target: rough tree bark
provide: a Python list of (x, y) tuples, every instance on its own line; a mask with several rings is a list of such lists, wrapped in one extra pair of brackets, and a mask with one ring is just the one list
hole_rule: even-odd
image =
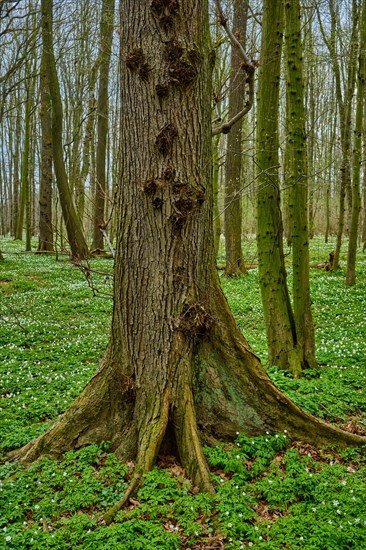
[(201, 438), (234, 438), (237, 431), (253, 434), (287, 429), (291, 437), (319, 444), (359, 445), (366, 443), (365, 438), (342, 431), (303, 412), (274, 387), (236, 325), (221, 290), (214, 264), (212, 220), (210, 94), (211, 61), (209, 35), (208, 2), (193, 0), (154, 0), (148, 5), (145, 0), (121, 0), (122, 70), (122, 125), (123, 173), (118, 202), (119, 222), (118, 228), (113, 317), (110, 339), (105, 355), (97, 372), (74, 403), (47, 432), (14, 454), (29, 462), (44, 454), (55, 455), (94, 441), (109, 440), (120, 459), (135, 458), (136, 464), (131, 484), (123, 499), (103, 517), (108, 523), (141, 482), (143, 473), (151, 468), (162, 443), (171, 444), (194, 483), (202, 489), (212, 491), (208, 467), (202, 451)]

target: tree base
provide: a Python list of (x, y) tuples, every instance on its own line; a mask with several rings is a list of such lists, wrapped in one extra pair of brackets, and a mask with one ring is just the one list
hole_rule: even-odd
[(108, 348), (100, 368), (74, 403), (47, 432), (20, 449), (10, 453), (10, 458), (18, 458), (25, 463), (30, 463), (45, 455), (56, 457), (69, 450), (78, 448), (95, 442), (110, 441), (112, 449), (121, 460), (135, 459), (136, 465), (131, 483), (122, 500), (103, 515), (104, 522), (110, 522), (141, 484), (144, 474), (152, 468), (164, 438), (175, 439), (178, 458), (195, 485), (202, 490), (213, 492), (208, 465), (203, 454), (201, 440), (234, 440), (238, 432), (254, 435), (287, 431), (290, 438), (319, 446), (335, 445), (341, 447), (366, 445), (366, 437), (352, 434), (324, 422), (301, 410), (274, 386), (238, 329), (217, 281), (210, 305), (214, 321), (207, 338), (187, 338), (186, 334), (177, 331), (172, 346), (171, 358), (177, 359), (162, 393), (157, 395), (153, 407), (142, 389), (135, 387), (133, 374), (118, 361), (111, 342)]

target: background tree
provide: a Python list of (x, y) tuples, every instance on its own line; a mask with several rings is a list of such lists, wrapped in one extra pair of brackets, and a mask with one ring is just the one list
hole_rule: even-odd
[(26, 252), (31, 250), (32, 223), (31, 218), (31, 187), (33, 180), (33, 172), (34, 162), (31, 161), (34, 156), (34, 140), (32, 140), (31, 132), (33, 128), (36, 78), (36, 72), (37, 58), (35, 49), (36, 45), (36, 35), (37, 31), (35, 21), (32, 2), (29, 2), (27, 7), (29, 11), (24, 20), (24, 33), (27, 46), (27, 54), (22, 65), (23, 79), (15, 86), (19, 85), (24, 99), (24, 109), (23, 113), (24, 119), (22, 150), (21, 155), (18, 149), (18, 157), (17, 161), (20, 165), (19, 198), (19, 204), (17, 210), (17, 223), (15, 233), (16, 239), (22, 239), (24, 225), (26, 230)]
[[(364, 165), (363, 170), (363, 212), (362, 219), (362, 242), (363, 246), (362, 247), (364, 253), (366, 249), (366, 169)], [(363, 158), (366, 158), (366, 124), (364, 124), (363, 131)], [(364, 101), (364, 120), (366, 117), (366, 98)]]
[(366, 2), (363, 0), (362, 5), (362, 11), (360, 19), (360, 33), (359, 52), (356, 105), (355, 127), (353, 148), (352, 179), (352, 213), (349, 238), (347, 264), (346, 285), (355, 285), (356, 275), (355, 269), (359, 223), (359, 218), (361, 207), (361, 192), (360, 187), (362, 156), (362, 137), (364, 122), (365, 85), (366, 71), (366, 56), (365, 52), (366, 46)]
[(39, 237), (38, 252), (53, 252), (53, 246), (52, 206), (52, 130), (51, 107), (51, 100), (47, 82), (45, 54), (43, 50), (40, 71), (40, 93), (41, 99), (40, 116), (42, 136), (41, 140), (41, 161), (39, 211)]
[(257, 104), (256, 160), (258, 169), (257, 208), (257, 238), (259, 269), (259, 278), (266, 328), (270, 365), (276, 365), (282, 368), (290, 368), (295, 375), (299, 375), (301, 371), (301, 361), (296, 349), (296, 328), (286, 280), (287, 276), (284, 262), (283, 245), (283, 229), (280, 205), (279, 170), (279, 162), (278, 151), (279, 147), (278, 128), (280, 79), (282, 47), (284, 28), (284, 14), (282, 1), (265, 0), (263, 6), (261, 60)]
[(108, 129), (108, 114), (109, 106), (108, 95), (109, 73), (113, 34), (114, 24), (114, 0), (103, 0), (102, 5), (102, 9), (100, 31), (100, 51), (99, 55), (100, 65), (98, 98), (97, 109), (98, 113), (97, 126), (97, 132), (98, 138), (96, 152), (96, 185), (94, 203), (93, 249), (103, 249), (103, 235), (100, 229), (105, 227), (105, 217), (107, 186), (106, 183), (106, 161)]
[(286, 184), (289, 188), (289, 209), (291, 230), (293, 279), (293, 308), (296, 332), (296, 345), (300, 358), (302, 367), (316, 368), (315, 349), (315, 338), (311, 307), (309, 271), (308, 199), (308, 175), (304, 86), (302, 58), (303, 54), (301, 31), (301, 25), (300, 4), (299, 0), (293, 0), (285, 3), (285, 26), (286, 64), (287, 124), (288, 136), (287, 134), (288, 150)]
[[(225, 187), (224, 220), (225, 247), (226, 257), (225, 276), (234, 276), (246, 273), (242, 249), (242, 197), (240, 192), (241, 186), (242, 150), (242, 131), (243, 119), (241, 119), (231, 127), (227, 137), (227, 148), (225, 164)], [(247, 74), (243, 64), (243, 58), (236, 44), (231, 44), (231, 68), (228, 98), (228, 116), (230, 120), (243, 109), (247, 83)], [(248, 12), (248, 1), (234, 0), (233, 5), (233, 32), (244, 49), (246, 38), (246, 31)]]
[[(355, 85), (357, 62), (357, 38), (359, 13), (356, 0), (352, 0), (352, 17), (349, 47), (346, 56), (346, 61), (344, 71), (340, 62), (338, 34), (341, 26), (339, 11), (339, 7), (336, 0), (329, 0), (329, 7), (331, 22), (331, 28), (329, 36), (325, 31), (319, 9), (317, 9), (319, 24), (323, 39), (328, 49), (331, 61), (335, 79), (336, 96), (338, 105), (342, 159), (340, 170), (339, 215), (337, 233), (337, 239), (333, 265), (334, 270), (339, 267), (339, 259), (345, 222), (345, 200), (347, 189), (350, 197), (351, 179), (350, 165), (351, 159), (352, 106)], [(342, 76), (346, 73), (346, 78), (344, 82)]]
[(64, 220), (72, 255), (76, 258), (82, 259), (88, 257), (88, 248), (82, 231), (81, 222), (74, 205), (72, 196), (67, 177), (63, 155), (63, 138), (62, 134), (63, 114), (62, 104), (53, 48), (53, 0), (42, 0), (41, 4), (42, 16), (42, 33), (47, 79), (51, 99), (52, 115), (52, 142), (53, 160), (60, 201)]

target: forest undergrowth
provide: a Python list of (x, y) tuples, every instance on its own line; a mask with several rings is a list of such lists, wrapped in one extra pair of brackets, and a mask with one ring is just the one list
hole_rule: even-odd
[[(6, 451), (19, 447), (44, 431), (69, 406), (96, 369), (108, 339), (112, 301), (112, 259), (93, 259), (88, 266), (88, 278), (64, 256), (59, 257), (20, 253), (23, 243), (1, 240), (0, 245), (6, 259), (0, 263), (0, 370), (1, 374), (0, 407), (0, 480), (0, 549), (121, 549), (170, 550), (182, 548), (203, 549), (228, 548), (333, 550), (366, 549), (366, 455), (360, 449), (316, 449), (308, 445), (292, 444), (286, 433), (249, 437), (239, 433), (235, 442), (205, 449), (216, 491), (214, 498), (197, 491), (173, 457), (161, 456), (155, 469), (146, 475), (144, 486), (110, 526), (100, 525), (97, 521), (101, 514), (121, 498), (131, 475), (133, 463), (121, 464), (109, 450), (108, 442), (67, 453), (62, 462), (44, 458), (27, 470), (17, 463), (7, 461)], [(277, 386), (308, 412), (360, 434), (366, 434), (366, 255), (358, 253), (357, 282), (354, 287), (345, 287), (345, 259), (340, 270), (331, 272), (311, 268), (311, 283), (319, 369), (306, 371), (302, 378), (294, 379), (286, 372), (271, 367), (269, 374)], [(247, 276), (221, 280), (230, 305), (245, 336), (265, 365), (266, 359), (265, 331), (256, 267)], [(311, 242), (311, 263), (325, 261), (333, 243), (325, 245), (319, 238)]]

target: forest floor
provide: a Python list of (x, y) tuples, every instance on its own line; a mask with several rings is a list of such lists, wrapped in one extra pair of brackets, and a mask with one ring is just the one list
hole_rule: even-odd
[[(146, 476), (144, 486), (111, 526), (98, 525), (97, 518), (120, 498), (128, 483), (133, 464), (120, 464), (108, 449), (108, 442), (68, 453), (62, 462), (43, 459), (26, 471), (19, 463), (6, 462), (6, 451), (21, 446), (43, 431), (69, 406), (96, 369), (108, 339), (112, 301), (112, 260), (94, 259), (89, 266), (92, 270), (88, 279), (63, 256), (59, 257), (18, 253), (25, 248), (23, 243), (0, 240), (5, 259), (0, 265), (0, 459), (0, 549), (73, 549), (170, 550), (183, 548), (202, 549), (251, 549), (366, 550), (366, 452), (359, 450), (315, 449), (308, 445), (292, 444), (285, 432), (249, 438), (239, 433), (235, 443), (205, 449), (216, 491), (214, 498), (196, 491), (186, 478), (182, 469), (171, 457), (160, 457), (156, 468)], [(273, 368), (268, 371), (276, 385), (307, 411), (357, 433), (366, 434), (366, 256), (359, 252), (356, 286), (345, 287), (345, 248), (341, 268), (334, 273), (312, 268), (311, 279), (314, 320), (316, 326), (318, 370), (308, 370), (302, 379), (293, 379), (286, 373)], [(251, 269), (248, 275), (235, 279), (221, 279), (224, 289), (237, 321), (250, 344), (265, 364), (266, 360), (265, 331), (256, 269)], [(311, 242), (311, 262), (325, 261), (334, 244), (325, 244), (318, 238)], [(255, 261), (255, 248), (253, 241), (247, 245), (248, 261)]]

